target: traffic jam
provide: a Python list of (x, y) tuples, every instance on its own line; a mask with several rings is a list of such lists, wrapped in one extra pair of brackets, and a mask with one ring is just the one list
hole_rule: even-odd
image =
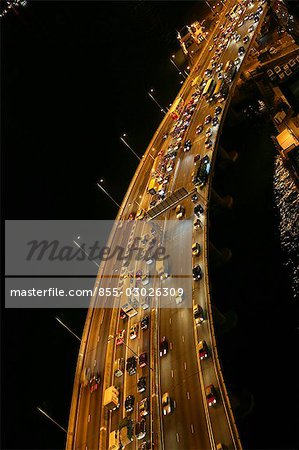
[[(246, 0), (239, 3), (227, 14), (225, 23), (219, 26), (219, 33), (214, 36), (213, 42), (208, 49), (211, 55), (208, 67), (201, 76), (196, 77), (196, 83), (185, 104), (181, 97), (173, 113), (174, 125), (162, 136), (161, 149), (154, 161), (147, 186), (148, 210), (162, 202), (174, 189), (176, 165), (188, 155), (192, 155), (192, 166), (189, 184), (194, 191), (191, 197), (193, 213), (193, 242), (190, 251), (193, 263), (192, 274), (195, 296), (203, 278), (202, 266), (199, 262), (203, 252), (203, 235), (202, 230), (205, 224), (205, 209), (201, 200), (203, 191), (209, 180), (212, 159), (225, 102), (229, 94), (233, 81), (246, 53), (263, 11), (264, 0), (256, 2)], [(124, 446), (137, 438), (139, 450), (145, 450), (151, 448), (152, 437), (150, 432), (151, 400), (150, 377), (151, 366), (149, 349), (150, 343), (151, 300), (146, 297), (131, 296), (129, 300), (120, 310), (119, 323), (119, 330), (115, 338), (114, 381), (123, 379), (123, 393), (118, 387), (119, 397), (123, 399), (114, 405), (116, 410), (122, 405), (126, 415), (124, 425), (114, 438)], [(150, 282), (150, 261), (146, 269), (129, 272), (127, 267), (125, 277), (135, 286), (147, 286)], [(193, 317), (197, 336), (201, 336), (200, 327), (207, 322), (206, 305), (199, 305), (197, 299), (193, 297)], [(167, 416), (175, 411), (177, 404), (168, 391), (160, 394), (161, 409), (163, 416)], [(212, 383), (206, 383), (205, 394), (208, 407), (215, 407), (220, 401), (220, 390)], [(197, 345), (198, 359), (203, 363), (212, 356), (211, 346), (201, 337)], [(166, 336), (161, 336), (159, 344), (159, 355), (161, 359), (171, 357), (171, 344)], [(87, 376), (91, 394), (97, 389), (100, 381), (100, 374), (91, 374), (90, 369)], [(147, 210), (140, 207), (136, 213), (132, 211), (128, 217), (130, 221), (147, 219)], [(180, 204), (175, 206), (175, 216), (178, 221), (187, 217), (187, 206)], [(156, 236), (154, 232), (143, 237), (144, 249), (156, 244)], [(158, 274), (162, 282), (172, 276), (163, 267)], [(234, 58), (227, 58), (227, 53), (233, 44), (235, 53)], [(176, 293), (176, 303), (183, 302), (183, 294)], [(219, 449), (226, 447), (222, 444), (218, 444)], [(125, 434), (120, 435), (122, 429), (126, 429)]]

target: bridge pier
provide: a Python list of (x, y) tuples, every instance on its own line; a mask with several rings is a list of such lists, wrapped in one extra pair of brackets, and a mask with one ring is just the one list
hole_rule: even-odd
[(226, 151), (223, 146), (220, 145), (219, 153), (218, 166), (221, 169), (225, 169), (235, 163), (239, 156), (237, 151), (233, 150), (229, 152)]
[(228, 248), (224, 248), (220, 250), (219, 250), (214, 246), (212, 242), (209, 242), (209, 255), (211, 267), (214, 269), (217, 269), (221, 267), (225, 264), (229, 262), (232, 256), (232, 251)]
[(226, 195), (225, 197), (221, 197), (212, 187), (211, 196), (212, 203), (218, 207), (223, 208), (227, 208), (231, 209), (233, 205), (233, 197), (230, 195)]

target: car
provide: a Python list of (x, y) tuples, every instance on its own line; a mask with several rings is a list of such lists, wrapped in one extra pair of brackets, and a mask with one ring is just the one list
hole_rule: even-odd
[(131, 221), (135, 219), (135, 213), (130, 213), (128, 217), (128, 220)]
[(193, 314), (196, 325), (197, 325), (201, 324), (204, 320), (204, 316), (202, 307), (199, 305), (195, 305), (193, 308)]
[(125, 408), (126, 412), (132, 412), (134, 409), (134, 405), (135, 399), (134, 395), (129, 395), (125, 400)]
[(210, 114), (206, 116), (204, 121), (205, 125), (209, 124), (211, 122), (212, 118)]
[(136, 216), (136, 220), (142, 220), (144, 218), (145, 214), (145, 210), (141, 208), (137, 211)]
[(132, 325), (130, 329), (130, 339), (132, 340), (136, 338), (137, 338), (138, 334), (139, 325), (137, 323), (133, 325)]
[(166, 336), (163, 336), (160, 342), (159, 349), (160, 357), (165, 356), (168, 352), (169, 348), (169, 344), (167, 338), (166, 340)]
[(138, 450), (151, 450), (152, 447), (150, 442), (142, 442), (138, 448)]
[(204, 125), (200, 124), (196, 127), (196, 133), (197, 135), (201, 133), (203, 130), (203, 126)]
[(223, 109), (219, 106), (218, 105), (215, 109), (215, 115), (217, 115), (221, 114), (222, 110)]
[(194, 212), (195, 216), (200, 217), (200, 215), (204, 213), (204, 209), (201, 204), (199, 204), (194, 207)]
[(243, 39), (243, 43), (245, 44), (249, 42), (250, 38), (248, 35), (245, 35)]
[(223, 72), (219, 72), (218, 74), (218, 78), (219, 80), (223, 79)]
[(198, 197), (199, 198), (197, 193), (194, 193), (191, 197), (192, 202), (195, 203), (198, 201)]
[(248, 33), (252, 33), (254, 30), (254, 25), (251, 25), (248, 29)]
[(216, 70), (216, 72), (220, 72), (222, 69), (224, 65), (224, 64), (225, 63), (221, 62), (217, 65)]
[(199, 154), (195, 155), (193, 160), (194, 164), (195, 166), (196, 164), (199, 160), (200, 160), (201, 156), (202, 155)]
[(207, 139), (205, 142), (205, 148), (208, 149), (212, 147), (213, 143), (211, 139)]
[(217, 126), (219, 123), (219, 118), (216, 116), (214, 116), (212, 120), (212, 122), (213, 126)]
[(134, 375), (136, 373), (137, 369), (137, 358), (134, 356), (130, 357), (129, 357), (126, 362), (126, 370), (130, 376)]
[(208, 128), (206, 131), (206, 138), (208, 138), (212, 136), (213, 132), (212, 128)]
[(275, 47), (271, 47), (269, 50), (269, 52), (271, 55), (275, 55), (277, 53), (277, 49)]
[(146, 389), (146, 377), (142, 376), (144, 377), (139, 378), (137, 382), (137, 391), (140, 393), (144, 392)]
[(186, 141), (184, 145), (183, 150), (185, 152), (190, 151), (191, 147), (192, 147), (192, 143), (190, 139)]
[(166, 140), (168, 136), (168, 133), (164, 133), (162, 137), (163, 140)]
[(198, 348), (199, 354), (200, 359), (203, 360), (208, 357), (208, 348), (205, 340), (200, 340), (198, 344)]
[(235, 57), (234, 63), (237, 67), (241, 62), (241, 60), (238, 56), (236, 59)]
[(200, 253), (200, 244), (197, 242), (196, 242), (192, 244), (192, 255), (194, 256), (198, 256)]
[(141, 277), (141, 281), (144, 286), (148, 284), (150, 280), (150, 276), (148, 272), (147, 273), (143, 273)]
[(241, 56), (245, 53), (245, 49), (244, 46), (240, 46), (238, 50), (238, 55)]
[(135, 435), (138, 440), (144, 438), (146, 434), (146, 424), (145, 419), (141, 419), (141, 421), (140, 422), (136, 422), (135, 427)]
[(123, 310), (124, 309), (120, 309), (120, 319), (123, 320), (127, 319), (128, 316), (127, 315)]
[(185, 208), (181, 205), (177, 205), (175, 212), (176, 214), (176, 218), (180, 220), (184, 217), (185, 212)]
[(165, 392), (162, 397), (162, 401), (163, 415), (168, 415), (173, 411), (175, 407), (175, 403), (174, 402), (171, 398), (168, 392)]
[(123, 330), (120, 330), (116, 338), (116, 345), (118, 346), (123, 344), (125, 339), (126, 330), (125, 329), (121, 329)]
[(208, 50), (211, 51), (213, 50), (214, 46), (214, 44), (213, 44), (209, 46)]
[(206, 396), (209, 407), (210, 407), (216, 404), (217, 403), (216, 392), (216, 391), (213, 384), (210, 385), (205, 388), (205, 390)]
[(142, 368), (146, 366), (147, 364), (147, 353), (145, 352), (140, 355), (139, 356), (139, 366)]
[(212, 74), (212, 70), (213, 69), (209, 68), (207, 70), (206, 68), (205, 74), (204, 74), (206, 78), (210, 78)]
[(182, 289), (177, 289), (175, 292), (175, 296), (176, 304), (178, 304), (182, 303), (183, 299), (183, 293)]
[(193, 280), (195, 281), (199, 281), (202, 277), (202, 271), (200, 266), (199, 265), (195, 265), (197, 266), (194, 266), (192, 272), (193, 276)]
[(195, 230), (197, 230), (201, 228), (202, 228), (202, 224), (199, 218), (196, 218), (193, 223), (193, 226)]
[(175, 164), (173, 160), (170, 160), (167, 165), (166, 167), (166, 171), (169, 172), (171, 172), (173, 169), (174, 168), (174, 164)]
[(139, 413), (141, 417), (147, 416), (149, 413), (149, 400), (148, 398), (144, 398), (139, 404)]
[(141, 321), (141, 329), (144, 330), (148, 329), (149, 323), (149, 316), (144, 316)]
[(235, 42), (239, 42), (241, 39), (241, 35), (237, 33), (236, 32), (235, 38), (234, 36)]
[(258, 22), (260, 18), (259, 14), (255, 14), (254, 17), (254, 19), (253, 19), (256, 24)]
[(151, 199), (150, 206), (152, 207), (156, 205), (158, 200), (158, 196), (157, 195), (153, 195), (155, 196), (152, 196), (152, 201)]
[(150, 306), (150, 298), (147, 296), (143, 298), (140, 301), (140, 305), (143, 310), (145, 310), (149, 308)]

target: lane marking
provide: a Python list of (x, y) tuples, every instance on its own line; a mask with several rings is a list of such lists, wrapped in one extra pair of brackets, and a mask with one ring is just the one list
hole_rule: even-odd
[(182, 339), (182, 341), (185, 342), (185, 338), (183, 334)]
[(193, 424), (190, 424), (191, 432), (193, 435), (194, 433), (194, 428)]
[(171, 316), (169, 320), (170, 326), (172, 323), (172, 321)]
[(176, 434), (176, 439), (179, 444), (180, 441), (179, 435), (177, 432)]
[(184, 362), (184, 366), (185, 372), (187, 370), (187, 366), (186, 362)]
[(171, 373), (172, 378), (174, 378), (174, 372), (172, 368)]
[(88, 418), (88, 423), (89, 423), (91, 419), (91, 415), (89, 413)]
[(94, 368), (96, 366), (97, 362), (96, 358), (94, 361)]
[(173, 348), (173, 344), (174, 343), (170, 342), (170, 347), (171, 351)]
[(188, 390), (187, 393), (186, 392), (188, 400), (190, 400), (190, 394)]

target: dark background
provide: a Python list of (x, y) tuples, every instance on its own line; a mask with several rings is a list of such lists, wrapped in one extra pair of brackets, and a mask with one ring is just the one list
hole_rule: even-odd
[[(152, 87), (156, 88), (156, 96), (163, 105), (170, 104), (180, 87), (178, 75), (168, 58), (177, 47), (175, 30), (199, 16), (203, 18), (207, 11), (203, 2), (53, 2), (34, 2), (19, 10), (19, 15), (8, 14), (2, 24), (2, 145), (3, 212), (6, 219), (107, 219), (116, 217), (116, 207), (96, 188), (96, 181), (102, 176), (109, 191), (120, 203), (137, 165), (137, 160), (119, 141), (120, 134), (127, 131), (130, 144), (141, 155), (163, 116), (145, 93)], [(36, 406), (40, 405), (66, 428), (78, 347), (76, 340), (56, 324), (55, 315), (59, 314), (77, 333), (81, 333), (86, 312), (77, 310), (55, 311), (5, 310), (2, 315), (2, 420), (2, 448), (19, 449), (64, 448), (64, 434), (36, 411)], [(256, 396), (256, 405), (249, 417), (239, 421), (241, 437), (246, 448), (291, 448), (293, 439), (283, 439), (285, 433), (290, 437), (293, 418), (291, 414), (293, 385), (293, 378), (287, 375), (293, 366), (282, 363), (281, 356), (275, 353), (275, 342), (283, 333), (287, 323), (272, 313), (267, 319), (267, 307), (262, 310), (254, 348), (271, 355), (255, 364), (253, 355), (246, 353), (238, 360), (232, 357), (244, 342), (251, 348), (252, 317), (248, 315), (250, 295), (242, 299), (248, 302), (245, 310), (232, 303), (229, 290), (224, 294), (223, 307), (235, 307), (241, 319), (241, 328), (220, 346), (224, 362), (224, 374), (230, 386), (240, 395), (243, 386)], [(284, 272), (279, 281), (282, 285), (278, 291), (271, 281), (282, 269), (277, 233), (267, 233), (267, 225), (274, 231), (277, 223), (272, 219), (264, 225), (262, 239), (270, 238), (265, 248), (251, 247), (265, 256), (260, 260), (267, 262), (266, 251), (276, 257), (267, 268), (268, 295), (274, 295), (275, 313), (281, 294), (288, 303), (290, 298)], [(245, 222), (250, 213), (246, 206), (236, 211), (237, 221), (223, 219), (228, 230)], [(277, 393), (268, 390), (269, 360), (273, 371), (276, 361), (280, 369), (279, 378), (273, 374), (271, 388), (280, 387)], [(259, 340), (263, 338), (263, 332), (268, 335), (267, 348), (263, 348)], [(269, 189), (270, 177), (260, 186)], [(270, 198), (263, 199), (261, 205), (271, 202)], [(268, 408), (267, 399), (275, 399)], [(254, 264), (252, 253), (248, 264)], [(236, 238), (236, 249), (241, 240)], [(263, 330), (263, 320), (268, 326)], [(249, 283), (249, 274), (244, 280)]]

